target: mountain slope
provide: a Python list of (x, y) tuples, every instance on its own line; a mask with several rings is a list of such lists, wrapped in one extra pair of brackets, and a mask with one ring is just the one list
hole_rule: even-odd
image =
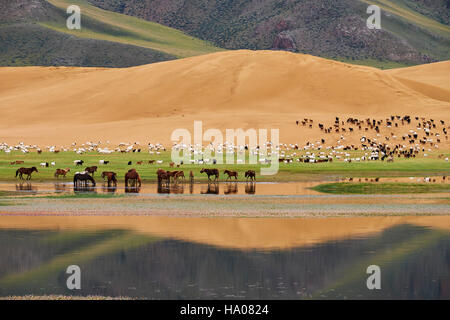
[[(172, 131), (178, 128), (187, 128), (191, 130), (194, 120), (203, 120), (205, 127), (223, 129), (229, 128), (282, 128), (280, 140), (288, 142), (297, 142), (301, 139), (317, 139), (317, 131), (299, 131), (293, 120), (308, 117), (329, 122), (335, 115), (369, 117), (382, 117), (394, 114), (424, 115), (449, 120), (450, 96), (436, 99), (404, 84), (392, 75), (374, 68), (351, 65), (306, 55), (277, 51), (229, 51), (125, 69), (41, 68), (0, 68), (0, 77), (6, 80), (0, 84), (0, 136), (7, 140), (16, 137), (29, 141), (52, 143), (69, 143), (73, 140), (109, 140), (119, 142), (125, 137), (138, 141), (169, 142)], [(449, 71), (450, 64), (446, 61), (439, 67)], [(20, 113), (20, 124), (15, 120)]]
[(203, 41), (193, 38), (173, 29), (145, 21), (91, 7), (82, 1), (71, 1), (70, 4), (79, 4), (82, 9), (82, 30), (67, 30), (66, 25), (67, 15), (65, 11), (68, 5), (62, 1), (27, 0), (9, 1), (1, 0), (0, 5), (0, 66), (14, 66), (33, 65), (126, 67), (176, 59), (178, 57), (190, 56), (219, 50)]
[[(88, 0), (93, 4), (102, 8), (153, 21), (178, 29), (227, 49), (278, 49), (299, 52), (341, 60), (371, 65), (383, 66), (419, 64), (433, 61), (450, 59), (450, 29), (448, 25), (448, 3), (444, 0), (429, 1), (395, 0), (378, 0), (374, 1), (358, 0), (251, 0), (197, 0), (187, 1), (165, 0)], [(378, 4), (382, 9), (382, 30), (367, 30), (366, 25), (368, 4)]]

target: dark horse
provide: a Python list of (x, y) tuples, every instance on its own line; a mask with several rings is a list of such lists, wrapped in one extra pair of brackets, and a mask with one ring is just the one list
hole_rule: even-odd
[(102, 172), (102, 177), (105, 181), (105, 178), (107, 178), (108, 186), (109, 187), (111, 183), (111, 181), (116, 188), (117, 184), (117, 177), (116, 179), (117, 174), (114, 172), (110, 172), (104, 171), (106, 172)]
[(166, 170), (158, 169), (156, 173), (157, 173), (158, 181), (158, 185), (161, 185), (163, 181), (165, 181), (167, 186), (168, 185), (170, 184), (170, 173), (165, 171)]
[(234, 177), (236, 181), (238, 178), (238, 173), (235, 171), (226, 170), (225, 169), (224, 174), (227, 174), (228, 176), (227, 180), (232, 178), (233, 177)]
[(208, 176), (208, 180), (212, 180), (210, 178), (210, 176), (215, 176), (214, 182), (215, 181), (219, 178), (219, 170), (217, 169), (203, 169), (199, 172), (202, 173), (206, 173)]
[(138, 187), (141, 187), (141, 181), (140, 177), (138, 173), (135, 169), (130, 169), (125, 175), (125, 187), (126, 187), (130, 186), (128, 184), (129, 181), (133, 183), (133, 186), (137, 181), (138, 183)]
[(245, 177), (248, 181), (248, 179), (252, 180), (256, 180), (256, 174), (254, 170), (249, 170), (245, 172)]
[(31, 174), (34, 172), (38, 172), (37, 168), (35, 167), (28, 168), (20, 167), (16, 172), (15, 178), (16, 176), (16, 179), (18, 175), (21, 180), (23, 180), (23, 174), (26, 174), (27, 176), (26, 180), (30, 180), (31, 178)]
[(94, 173), (97, 171), (98, 167), (96, 166), (93, 166), (85, 168), (85, 171), (93, 175), (91, 176), (94, 176)]
[(80, 183), (85, 186), (89, 185), (88, 184), (88, 182), (92, 182), (92, 183), (95, 188), (96, 184), (95, 181), (93, 177), (86, 173), (77, 173), (79, 174), (75, 174), (73, 179), (74, 187), (77, 187)]

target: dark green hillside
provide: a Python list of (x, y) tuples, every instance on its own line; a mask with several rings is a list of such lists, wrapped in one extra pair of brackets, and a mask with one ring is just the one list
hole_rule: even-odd
[(125, 67), (175, 59), (175, 57), (164, 53), (153, 50), (135, 46), (107, 41), (90, 39), (83, 39), (70, 35), (57, 32), (38, 25), (28, 24), (16, 24), (0, 26), (0, 41), (2, 45), (0, 48), (0, 66), (79, 66), (102, 67)]
[[(99, 7), (152, 21), (176, 28), (199, 38), (213, 42), (217, 46), (229, 49), (279, 49), (305, 53), (352, 62), (386, 67), (417, 64), (450, 59), (450, 37), (448, 1), (442, 0), (378, 0), (372, 1), (358, 0), (260, 0), (256, 1), (236, 0), (194, 0), (190, 1), (160, 0), (89, 0), (89, 2)], [(378, 4), (382, 9), (382, 30), (368, 30), (366, 26), (367, 15), (366, 10), (369, 4)]]
[(186, 35), (176, 30), (154, 23), (103, 10), (90, 6), (84, 1), (69, 1), (80, 6), (82, 14), (81, 30), (70, 30), (66, 28), (66, 8), (70, 4), (63, 1), (27, 0), (0, 1), (0, 66), (21, 66), (34, 65), (116, 67), (126, 67), (170, 60), (182, 57), (196, 55), (220, 50), (205, 42)]

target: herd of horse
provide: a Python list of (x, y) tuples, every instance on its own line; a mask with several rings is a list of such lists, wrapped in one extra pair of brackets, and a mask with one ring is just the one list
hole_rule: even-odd
[[(94, 177), (95, 173), (98, 169), (97, 165), (84, 168), (86, 169), (82, 172), (78, 172), (74, 174), (73, 181), (74, 187), (86, 187), (92, 184), (95, 188), (96, 184)], [(158, 169), (156, 173), (157, 177), (158, 185), (169, 185), (172, 181), (176, 184), (180, 179), (185, 181), (185, 176), (184, 171), (166, 171), (162, 169)], [(138, 172), (134, 169), (131, 169), (126, 172), (124, 179), (126, 188), (131, 187), (141, 187), (142, 181)], [(103, 181), (107, 182), (109, 188), (112, 184), (116, 188), (118, 182), (117, 173), (110, 171), (104, 171), (101, 175)], [(27, 168), (23, 167), (17, 169), (15, 177), (24, 180), (24, 175), (26, 175), (26, 180), (30, 180), (33, 172), (38, 172), (36, 167)], [(200, 171), (201, 174), (205, 173), (208, 178), (208, 182), (212, 181), (217, 182), (220, 174), (218, 169), (206, 169), (202, 168)], [(64, 169), (56, 169), (54, 176), (55, 178), (64, 177), (70, 172), (70, 168)], [(227, 175), (226, 180), (238, 179), (238, 172), (229, 170), (224, 170), (224, 174)], [(256, 172), (253, 170), (249, 170), (245, 172), (245, 177), (247, 181), (256, 181)], [(191, 184), (194, 180), (194, 175), (191, 170), (189, 176)], [(77, 161), (77, 165), (79, 165), (79, 161)]]

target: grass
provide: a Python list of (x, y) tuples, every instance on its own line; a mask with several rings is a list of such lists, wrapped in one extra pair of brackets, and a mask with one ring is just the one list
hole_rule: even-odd
[(373, 4), (377, 5), (383, 10), (401, 17), (410, 23), (415, 24), (427, 29), (430, 29), (439, 34), (448, 37), (450, 31), (450, 27), (430, 18), (412, 10), (401, 0), (359, 0), (366, 3), (369, 5)]
[(313, 190), (325, 193), (338, 194), (400, 194), (423, 193), (450, 192), (450, 186), (445, 184), (427, 184), (405, 183), (330, 183), (328, 184), (323, 184), (313, 187)]
[[(83, 170), (87, 166), (99, 166), (94, 178), (100, 183), (101, 171), (113, 171), (117, 173), (120, 183), (124, 180), (125, 173), (131, 168), (136, 168), (144, 182), (156, 182), (156, 169), (161, 168), (165, 170), (183, 170), (187, 178), (190, 170), (194, 171), (195, 181), (207, 181), (206, 174), (199, 174), (202, 167), (209, 168), (214, 167), (220, 169), (220, 180), (226, 180), (222, 170), (229, 169), (238, 171), (240, 181), (244, 180), (244, 172), (251, 169), (257, 171), (257, 181), (275, 182), (280, 181), (296, 181), (334, 179), (340, 177), (384, 177), (433, 176), (445, 175), (450, 176), (450, 167), (448, 163), (436, 157), (443, 152), (429, 154), (428, 158), (404, 159), (397, 159), (392, 163), (378, 161), (368, 162), (358, 162), (347, 163), (340, 161), (335, 161), (331, 163), (307, 164), (295, 162), (291, 164), (281, 163), (277, 174), (272, 176), (260, 176), (261, 165), (241, 164), (202, 165), (186, 164), (178, 168), (170, 168), (171, 152), (163, 152), (158, 155), (146, 152), (138, 153), (115, 153), (108, 155), (104, 155), (93, 152), (79, 155), (74, 152), (61, 152), (57, 154), (48, 152), (40, 154), (33, 152), (26, 154), (16, 151), (9, 154), (0, 152), (0, 181), (18, 181), (15, 177), (16, 170), (20, 167), (29, 167), (36, 166), (40, 173), (33, 173), (31, 182), (42, 181), (71, 181), (74, 173)], [(57, 179), (53, 177), (56, 168), (68, 168), (72, 169), (67, 178)], [(39, 166), (41, 162), (56, 162), (56, 167), (43, 168)], [(80, 159), (86, 161), (82, 167), (76, 167), (72, 161)], [(148, 165), (149, 159), (156, 160), (163, 160), (163, 164)], [(9, 165), (14, 160), (24, 160), (24, 165)], [(99, 160), (110, 160), (110, 165), (99, 165)], [(136, 165), (136, 161), (144, 161), (144, 165)], [(132, 167), (127, 165), (128, 161), (133, 161)], [(360, 155), (355, 151), (354, 156)]]
[(86, 0), (46, 0), (51, 4), (65, 11), (68, 6), (73, 5), (78, 5), (81, 10), (81, 30), (71, 30), (67, 29), (65, 20), (41, 22), (39, 24), (56, 31), (77, 36), (77, 37), (111, 41), (126, 44), (152, 49), (172, 55), (176, 57), (181, 58), (199, 55), (223, 50), (206, 41), (190, 36), (178, 30), (141, 19), (101, 9), (91, 5)]

